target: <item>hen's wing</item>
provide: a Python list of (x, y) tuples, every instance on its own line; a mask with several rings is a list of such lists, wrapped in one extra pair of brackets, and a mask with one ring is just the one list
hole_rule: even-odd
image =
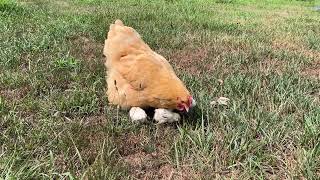
[(129, 60), (123, 60), (127, 62), (123, 62), (121, 66), (117, 67), (117, 69), (121, 74), (133, 88), (141, 90), (149, 86), (153, 87), (158, 86), (157, 81), (161, 78), (162, 82), (160, 83), (165, 83), (164, 80), (168, 80), (173, 79), (171, 72), (166, 68), (164, 64), (155, 59), (155, 57), (143, 54), (135, 59), (131, 59), (130, 57), (126, 58)]
[(104, 50), (113, 68), (120, 73), (127, 82), (136, 90), (142, 90), (149, 86), (154, 86), (156, 82), (159, 77), (166, 77), (165, 79), (176, 78), (170, 76), (174, 75), (173, 69), (167, 61), (161, 56), (151, 50), (148, 45), (144, 43), (140, 36), (134, 29), (130, 27), (124, 26), (122, 22), (117, 20), (114, 24), (111, 25), (106, 42), (107, 48)]

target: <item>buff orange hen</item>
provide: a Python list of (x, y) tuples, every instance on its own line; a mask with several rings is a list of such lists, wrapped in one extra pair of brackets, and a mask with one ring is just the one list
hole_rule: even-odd
[(116, 20), (115, 23), (110, 25), (110, 27), (105, 44), (103, 52), (106, 57), (105, 65), (107, 70), (107, 94), (109, 103), (125, 108), (137, 107), (142, 108), (151, 107), (172, 110), (187, 111), (196, 104), (190, 93), (184, 84), (176, 75), (172, 67), (166, 59), (152, 50), (141, 38), (139, 34), (132, 28), (124, 25), (121, 20)]

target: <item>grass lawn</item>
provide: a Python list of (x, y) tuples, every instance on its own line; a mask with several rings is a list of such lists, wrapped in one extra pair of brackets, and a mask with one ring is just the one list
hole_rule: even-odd
[[(159, 0), (155, 1), (139, 0), (24, 0), (18, 1), (0, 0), (0, 179), (162, 179), (319, 179), (320, 172), (320, 11), (313, 10), (318, 1), (272, 0)], [(106, 86), (102, 50), (108, 26), (118, 18), (136, 29), (153, 49), (168, 59), (181, 79), (185, 82), (197, 101), (197, 107), (178, 124), (173, 124), (156, 127), (153, 123), (141, 125), (131, 123), (127, 113), (109, 105), (105, 96)], [(230, 98), (229, 106), (212, 107), (209, 102), (221, 96)]]

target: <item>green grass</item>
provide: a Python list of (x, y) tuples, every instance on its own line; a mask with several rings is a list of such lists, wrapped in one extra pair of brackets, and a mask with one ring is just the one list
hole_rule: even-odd
[[(320, 175), (320, 43), (320, 12), (312, 10), (316, 3), (312, 1), (270, 0), (266, 1), (252, 0), (162, 0), (156, 1), (136, 0), (86, 0), (52, 1), (28, 0), (22, 1), (0, 0), (0, 179), (55, 179), (59, 178), (112, 179), (158, 179), (162, 178), (207, 179), (318, 179)], [(152, 124), (140, 125), (131, 123), (127, 113), (109, 105), (105, 96), (105, 71), (103, 63), (102, 50), (107, 28), (117, 18), (136, 29), (153, 49), (167, 58), (198, 101), (198, 105), (194, 111), (184, 117), (181, 123), (158, 127)], [(210, 102), (221, 95), (231, 99), (228, 107), (210, 107)]]

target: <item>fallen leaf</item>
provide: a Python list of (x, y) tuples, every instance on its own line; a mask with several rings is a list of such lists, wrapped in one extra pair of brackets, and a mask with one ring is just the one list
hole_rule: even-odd
[(223, 97), (219, 97), (217, 101), (218, 104), (221, 105), (228, 105), (228, 102), (231, 100), (229, 98)]
[(214, 100), (210, 102), (210, 105), (214, 106), (219, 105), (228, 105), (228, 101), (229, 103), (230, 99), (226, 97), (220, 97), (216, 100)]

